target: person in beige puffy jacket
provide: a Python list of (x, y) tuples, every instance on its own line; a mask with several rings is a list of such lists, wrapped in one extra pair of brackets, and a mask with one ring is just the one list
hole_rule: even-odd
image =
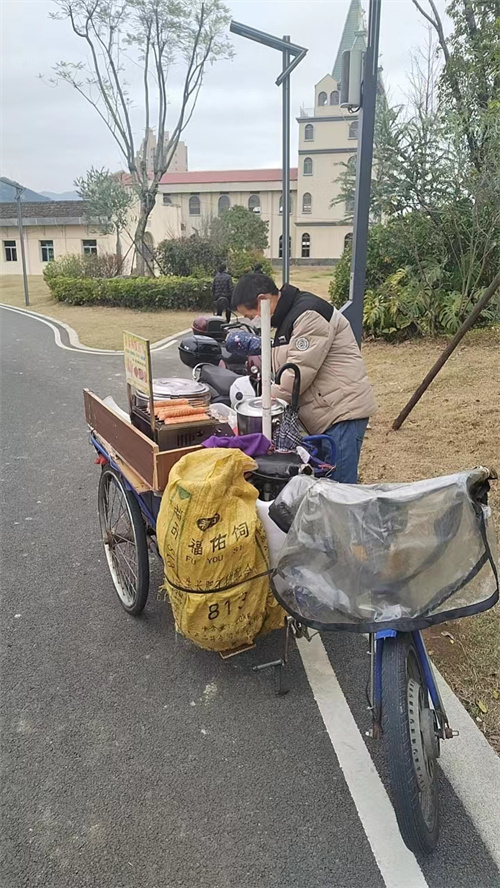
[[(263, 298), (270, 298), (273, 327), (276, 331), (272, 353), (272, 368), (275, 373), (283, 364), (290, 362), (298, 366), (302, 375), (299, 402), (299, 418), (310, 435), (327, 434), (336, 446), (336, 468), (333, 479), (346, 483), (356, 483), (358, 479), (358, 466), (362, 443), (369, 417), (376, 411), (376, 404), (360, 351), (349, 323), (340, 312), (323, 299), (287, 284), (279, 291), (271, 277), (257, 272), (243, 275), (235, 286), (231, 306), (246, 318), (253, 319), (260, 314), (260, 303)], [(279, 386), (273, 384), (272, 395), (290, 402), (294, 376), (291, 371), (285, 371)]]

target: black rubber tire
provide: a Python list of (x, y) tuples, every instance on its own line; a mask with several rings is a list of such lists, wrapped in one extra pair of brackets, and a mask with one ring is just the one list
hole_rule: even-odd
[(429, 855), (436, 849), (439, 833), (439, 805), (437, 781), (437, 766), (435, 760), (433, 766), (433, 778), (429, 790), (430, 810), (429, 823), (425, 820), (421, 805), (421, 795), (412, 752), (408, 706), (408, 685), (410, 677), (416, 679), (425, 690), (425, 685), (413, 640), (408, 633), (402, 633), (393, 638), (384, 639), (382, 659), (382, 719), (383, 741), (390, 782), (390, 791), (401, 835), (408, 848), (417, 855)]
[(135, 548), (137, 567), (137, 577), (129, 603), (120, 592), (110, 562), (111, 555), (103, 535), (103, 541), (106, 557), (115, 589), (122, 606), (129, 614), (135, 616), (141, 613), (145, 606), (149, 590), (149, 558), (145, 524), (136, 498), (132, 492), (127, 489), (119, 473), (109, 466), (104, 466), (100, 476), (98, 492), (98, 507), (101, 530), (103, 534), (103, 524), (105, 520), (106, 498), (109, 494), (111, 485), (115, 485), (126, 504)]

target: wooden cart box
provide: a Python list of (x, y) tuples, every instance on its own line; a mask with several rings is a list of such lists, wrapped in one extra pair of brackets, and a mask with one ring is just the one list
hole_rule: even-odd
[(120, 467), (127, 479), (138, 492), (152, 491), (160, 494), (165, 489), (170, 471), (175, 463), (185, 455), (200, 449), (199, 446), (190, 447), (167, 451), (160, 451), (157, 444), (107, 406), (102, 400), (88, 389), (84, 389), (84, 407), (86, 420), (93, 432)]

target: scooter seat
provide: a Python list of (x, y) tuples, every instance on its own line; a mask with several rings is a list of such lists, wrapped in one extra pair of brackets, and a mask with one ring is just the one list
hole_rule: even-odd
[(225, 397), (229, 397), (229, 393), (231, 386), (235, 380), (239, 378), (237, 373), (222, 367), (204, 363), (198, 377), (199, 381), (207, 384), (217, 391), (221, 395)]

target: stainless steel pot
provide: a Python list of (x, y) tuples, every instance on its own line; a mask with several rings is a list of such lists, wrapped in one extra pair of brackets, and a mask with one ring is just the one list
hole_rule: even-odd
[[(246, 400), (241, 402), (236, 405), (238, 432), (239, 435), (244, 435), (256, 433), (262, 433), (262, 398), (258, 397)], [(283, 416), (286, 406), (286, 402), (280, 399), (273, 398), (271, 408), (272, 428), (273, 436), (279, 425)]]
[[(160, 400), (183, 398), (197, 403), (200, 402), (204, 405), (208, 405), (210, 401), (210, 390), (205, 384), (197, 382), (193, 380), (176, 377), (162, 378), (153, 379), (153, 396), (155, 401)], [(139, 392), (135, 392), (135, 402), (137, 406), (144, 407), (148, 407), (148, 396)]]

